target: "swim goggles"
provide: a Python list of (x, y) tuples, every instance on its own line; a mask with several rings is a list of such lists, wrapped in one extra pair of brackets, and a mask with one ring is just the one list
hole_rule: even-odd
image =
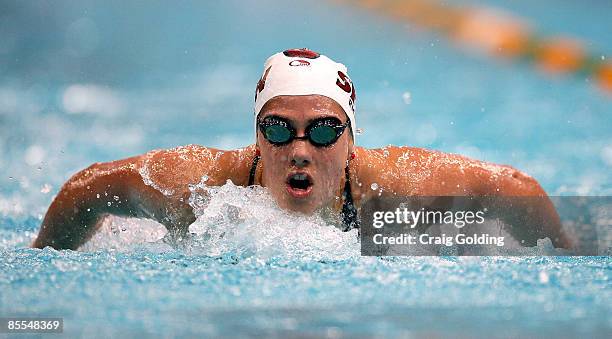
[(305, 135), (301, 137), (297, 137), (295, 128), (285, 119), (275, 116), (268, 116), (262, 120), (258, 120), (258, 125), (261, 132), (265, 139), (275, 146), (281, 146), (291, 143), (294, 139), (303, 140), (308, 140), (313, 145), (317, 147), (326, 147), (335, 143), (343, 133), (346, 128), (350, 124), (350, 120), (343, 124), (339, 119), (331, 117), (316, 119), (305, 128)]

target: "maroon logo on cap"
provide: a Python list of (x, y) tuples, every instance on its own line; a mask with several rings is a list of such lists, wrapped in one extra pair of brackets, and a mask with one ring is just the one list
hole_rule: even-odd
[(321, 55), (318, 53), (313, 51), (306, 48), (301, 48), (303, 49), (294, 49), (284, 50), (283, 54), (288, 57), (298, 57), (310, 59), (315, 59), (319, 57)]
[(310, 62), (309, 62), (305, 60), (297, 59), (298, 60), (293, 60), (288, 64), (291, 66), (310, 66)]
[(265, 71), (264, 73), (258, 82), (256, 87), (255, 100), (257, 100), (257, 97), (260, 92), (264, 89), (265, 85), (266, 79), (270, 70), (272, 66), (269, 66)]
[(347, 93), (350, 93), (349, 105), (354, 111), (354, 103), (356, 99), (356, 94), (355, 89), (349, 77), (341, 71), (338, 71), (338, 78), (336, 82), (336, 83), (341, 89)]

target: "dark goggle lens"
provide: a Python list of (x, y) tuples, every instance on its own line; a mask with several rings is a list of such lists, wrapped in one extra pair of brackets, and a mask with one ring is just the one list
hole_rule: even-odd
[(270, 125), (265, 127), (264, 132), (266, 139), (273, 143), (284, 143), (290, 140), (291, 136), (290, 130), (284, 126), (280, 124), (276, 124), (274, 125)]
[(322, 125), (314, 127), (310, 130), (310, 140), (314, 143), (318, 145), (328, 145), (332, 143), (336, 140), (337, 136), (337, 132), (333, 127), (326, 125)]

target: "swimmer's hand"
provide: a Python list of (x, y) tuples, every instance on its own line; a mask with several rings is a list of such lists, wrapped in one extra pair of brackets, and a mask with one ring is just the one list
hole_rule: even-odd
[[(189, 185), (199, 183), (204, 175), (208, 176), (207, 184), (214, 186), (225, 183), (229, 179), (237, 179), (227, 175), (228, 171), (219, 171), (219, 168), (231, 168), (238, 178), (246, 177), (248, 170), (247, 166), (241, 166), (237, 163), (247, 163), (244, 158), (245, 154), (254, 154), (253, 150), (243, 149), (236, 151), (226, 152), (193, 145), (167, 150), (153, 151), (143, 155), (107, 163), (97, 163), (76, 174), (62, 187), (49, 208), (42, 223), (39, 233), (32, 246), (38, 248), (50, 246), (56, 249), (76, 249), (90, 238), (100, 226), (104, 217), (108, 215), (131, 217), (150, 218), (164, 225), (172, 235), (180, 236), (187, 233), (189, 225), (195, 221), (193, 210), (189, 203), (190, 192)], [(242, 184), (238, 179), (235, 183)]]

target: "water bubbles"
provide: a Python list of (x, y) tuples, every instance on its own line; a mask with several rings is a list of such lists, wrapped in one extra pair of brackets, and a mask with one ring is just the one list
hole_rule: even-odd
[(376, 183), (372, 183), (370, 186), (371, 189), (375, 191), (379, 188), (379, 185)]
[(110, 202), (111, 201), (107, 202), (107, 206), (109, 206), (109, 207), (113, 204)]
[(113, 198), (115, 201), (119, 201), (120, 198), (118, 197), (120, 196), (114, 195)]

